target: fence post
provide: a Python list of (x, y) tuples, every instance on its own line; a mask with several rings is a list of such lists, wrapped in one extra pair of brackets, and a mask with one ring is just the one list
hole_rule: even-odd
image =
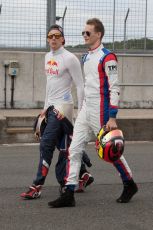
[(114, 45), (115, 30), (115, 7), (116, 3), (115, 5), (115, 0), (114, 0), (113, 13), (113, 52), (115, 48)]
[[(51, 25), (56, 23), (56, 0), (47, 0), (47, 18), (46, 23), (47, 21), (46, 26), (46, 35), (49, 28)], [(46, 46), (48, 49), (48, 44), (46, 40)]]
[(144, 49), (145, 51), (147, 47), (146, 46), (147, 32), (147, 12), (148, 14), (147, 7), (148, 7), (147, 4), (147, 0), (146, 1), (146, 6), (145, 19), (145, 32), (144, 45)]
[(130, 9), (128, 8), (124, 21), (124, 52), (126, 49), (126, 24), (129, 13)]

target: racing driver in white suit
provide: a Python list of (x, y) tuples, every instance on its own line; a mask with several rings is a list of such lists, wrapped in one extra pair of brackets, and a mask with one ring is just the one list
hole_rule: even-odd
[[(118, 75), (117, 68), (117, 59), (115, 55), (108, 50), (104, 48), (101, 42), (102, 38), (104, 34), (104, 27), (101, 21), (96, 18), (87, 20), (85, 28), (83, 32), (82, 32), (85, 42), (90, 48), (89, 52), (83, 57), (85, 80), (85, 97), (82, 108), (79, 114), (75, 123), (73, 137), (70, 147), (69, 152), (69, 161), (67, 166), (68, 170), (67, 175), (65, 192), (61, 196), (55, 200), (48, 203), (49, 206), (54, 208), (63, 207), (70, 207), (75, 206), (74, 190), (75, 186), (78, 182), (79, 171), (81, 163), (82, 150), (84, 150), (86, 145), (91, 139), (92, 132), (96, 137), (102, 126), (106, 125), (106, 130), (111, 130), (117, 128), (116, 120), (116, 116), (118, 111), (119, 95)], [(120, 175), (123, 182), (123, 191), (121, 195), (116, 201), (120, 203), (125, 203), (129, 202), (138, 189), (137, 186), (132, 177), (132, 173), (124, 157), (123, 156), (118, 160), (113, 164), (118, 171)]]
[[(81, 66), (79, 61), (77, 57), (73, 54), (65, 49), (63, 46), (65, 42), (63, 28), (55, 24), (50, 27), (47, 34), (47, 40), (51, 49), (45, 56), (45, 71), (47, 79), (46, 90), (46, 94), (44, 108), (41, 113), (41, 117), (46, 116), (47, 124), (44, 131), (40, 141), (40, 159), (37, 173), (36, 177), (33, 181), (32, 185), (27, 192), (22, 193), (20, 196), (25, 199), (36, 199), (40, 197), (42, 188), (49, 170), (53, 156), (54, 151), (57, 144), (62, 137), (64, 130), (62, 130), (63, 124), (63, 118), (66, 117), (73, 125), (73, 100), (71, 92), (72, 84), (73, 83), (75, 84), (77, 91), (78, 111), (80, 111), (84, 97), (84, 84), (82, 74)], [(89, 180), (91, 175), (85, 172), (83, 180)]]

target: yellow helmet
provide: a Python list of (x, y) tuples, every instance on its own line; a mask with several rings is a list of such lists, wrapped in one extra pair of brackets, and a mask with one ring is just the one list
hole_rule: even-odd
[(96, 149), (99, 157), (104, 160), (108, 162), (112, 163), (116, 161), (120, 158), (123, 153), (124, 149), (124, 139), (122, 131), (118, 129), (113, 130), (109, 131), (105, 131), (105, 126), (101, 128), (97, 136), (96, 145)]

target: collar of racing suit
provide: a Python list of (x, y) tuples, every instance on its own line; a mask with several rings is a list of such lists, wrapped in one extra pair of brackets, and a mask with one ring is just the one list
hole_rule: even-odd
[(103, 48), (104, 48), (103, 44), (101, 44), (96, 48), (91, 50), (90, 48), (88, 52), (91, 53), (89, 54), (95, 53)]
[(51, 50), (50, 52), (55, 55), (57, 54), (61, 54), (63, 52), (64, 48), (62, 45), (59, 49), (54, 51), (55, 50)]

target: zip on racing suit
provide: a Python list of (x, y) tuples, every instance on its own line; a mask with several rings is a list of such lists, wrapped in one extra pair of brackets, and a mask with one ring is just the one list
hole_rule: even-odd
[[(92, 134), (97, 135), (101, 127), (106, 124), (110, 117), (115, 118), (118, 111), (119, 93), (118, 79), (117, 64), (117, 59), (115, 55), (108, 50), (104, 48), (102, 44), (98, 48), (89, 51), (83, 58), (85, 78), (85, 97), (82, 108), (77, 118), (75, 123), (73, 137), (72, 142), (69, 149), (69, 159), (67, 169), (68, 167), (66, 182), (66, 186), (73, 190), (75, 186), (78, 182), (79, 170), (80, 170), (82, 150), (84, 150), (87, 143), (92, 139)], [(132, 178), (132, 174), (130, 169), (123, 155), (119, 160), (114, 163), (115, 168), (117, 169), (123, 181), (127, 181)]]

